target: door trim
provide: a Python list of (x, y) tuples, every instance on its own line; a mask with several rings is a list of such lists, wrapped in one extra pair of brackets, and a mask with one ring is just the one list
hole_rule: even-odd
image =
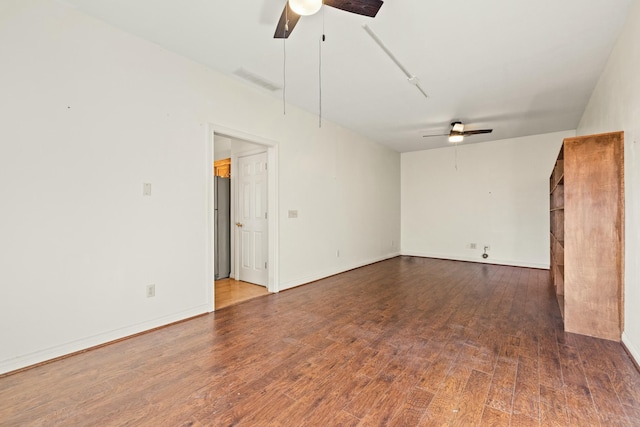
[(279, 147), (278, 142), (256, 135), (251, 134), (235, 129), (229, 128), (213, 123), (207, 123), (206, 138), (207, 144), (205, 157), (207, 162), (206, 170), (207, 216), (207, 257), (206, 274), (207, 280), (206, 287), (207, 303), (210, 312), (214, 311), (214, 275), (213, 260), (215, 255), (214, 246), (214, 211), (213, 206), (214, 181), (213, 172), (214, 150), (214, 138), (215, 134), (245, 141), (264, 146), (267, 152), (268, 174), (268, 245), (268, 284), (267, 288), (269, 292), (279, 292), (279, 229), (278, 225), (279, 209), (278, 163), (279, 153)]

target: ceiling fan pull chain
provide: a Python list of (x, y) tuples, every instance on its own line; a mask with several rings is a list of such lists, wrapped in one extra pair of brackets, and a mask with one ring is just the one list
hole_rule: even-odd
[(286, 115), (286, 38), (283, 38), (283, 115)]
[(323, 127), (322, 126), (322, 40), (320, 40), (319, 43), (319, 128)]
[(283, 115), (286, 115), (286, 47), (287, 33), (289, 29), (288, 11), (288, 7), (285, 7), (285, 23), (283, 33), (284, 37), (283, 38)]
[(455, 159), (455, 170), (458, 171), (458, 155), (457, 148), (458, 144), (457, 141), (454, 145)]
[(322, 41), (325, 41), (325, 8), (324, 3), (323, 1), (322, 10)]

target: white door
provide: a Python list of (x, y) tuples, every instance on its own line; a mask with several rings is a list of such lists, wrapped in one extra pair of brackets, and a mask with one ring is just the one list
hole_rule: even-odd
[(268, 267), (267, 262), (268, 258), (267, 181), (267, 152), (238, 158), (238, 165), (236, 174), (238, 193), (238, 203), (236, 217), (236, 225), (239, 238), (239, 280), (264, 286), (268, 286)]

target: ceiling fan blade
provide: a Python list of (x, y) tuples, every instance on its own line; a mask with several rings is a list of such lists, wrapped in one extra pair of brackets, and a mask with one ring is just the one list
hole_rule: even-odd
[(324, 4), (332, 7), (352, 13), (369, 17), (375, 17), (378, 12), (383, 5), (383, 1), (379, 0), (324, 0)]
[[(279, 39), (288, 38), (301, 16), (297, 14), (290, 8), (288, 0), (284, 8), (274, 34), (274, 38)], [(288, 31), (286, 27), (287, 17), (288, 19)]]
[(492, 129), (482, 129), (480, 130), (473, 130), (465, 131), (462, 133), (465, 137), (466, 136), (481, 134), (487, 134), (492, 132), (494, 130)]
[(433, 134), (431, 135), (423, 135), (423, 137), (432, 137), (445, 136), (449, 136), (449, 134)]

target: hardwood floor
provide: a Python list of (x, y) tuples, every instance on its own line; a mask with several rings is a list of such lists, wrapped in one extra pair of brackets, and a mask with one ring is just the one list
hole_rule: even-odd
[(619, 343), (564, 333), (557, 303), (548, 281), (548, 271), (419, 258), (401, 257), (355, 270), (288, 291), (237, 304), (208, 315), (0, 379), (0, 424), (4, 426), (46, 425), (81, 426), (231, 426), (412, 426), (416, 425), (485, 426), (640, 426), (640, 375)]
[(269, 293), (266, 287), (257, 285), (228, 278), (215, 281), (215, 309), (217, 310), (234, 304), (252, 299), (259, 296), (268, 295)]

